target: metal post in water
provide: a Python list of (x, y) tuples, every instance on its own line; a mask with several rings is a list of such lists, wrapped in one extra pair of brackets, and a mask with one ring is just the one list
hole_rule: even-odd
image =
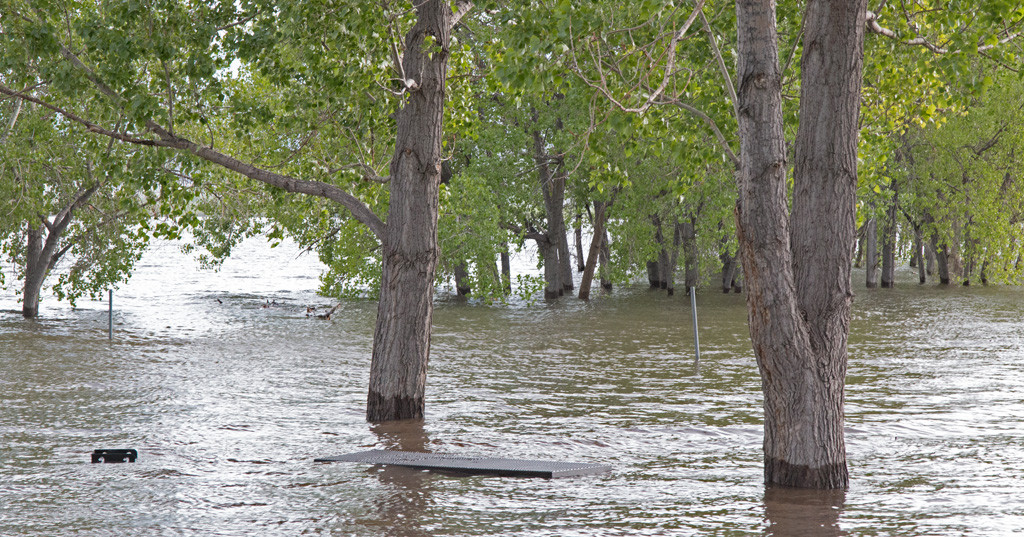
[(109, 304), (108, 313), (108, 339), (112, 341), (112, 333), (113, 329), (112, 314), (113, 309), (112, 306), (112, 300), (113, 292), (111, 288), (108, 292), (108, 306)]
[(698, 331), (697, 312), (695, 291), (695, 287), (690, 287), (690, 292), (692, 312), (693, 326), (695, 350), (696, 353), (695, 364), (699, 364), (700, 360), (699, 339)]

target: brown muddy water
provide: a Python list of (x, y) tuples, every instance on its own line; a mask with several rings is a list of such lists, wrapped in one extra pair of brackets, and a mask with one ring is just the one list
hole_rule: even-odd
[[(165, 535), (502, 535), (525, 536), (686, 535), (905, 535), (910, 536), (1013, 535), (1024, 530), (1024, 293), (1015, 287), (941, 288), (905, 283), (895, 290), (859, 290), (855, 301), (847, 408), (847, 439), (852, 483), (846, 494), (763, 489), (761, 482), (761, 396), (747, 333), (743, 297), (706, 290), (698, 293), (702, 363), (694, 366), (689, 300), (635, 288), (599, 296), (589, 304), (567, 298), (554, 304), (466, 305), (441, 294), (436, 303), (426, 422), (372, 426), (362, 420), (375, 305), (367, 301), (346, 301), (331, 321), (306, 318), (306, 306), (331, 304), (314, 293), (319, 267), (291, 250), (246, 243), (219, 273), (200, 272), (170, 244), (149, 253), (132, 282), (115, 293), (115, 340), (108, 342), (106, 303), (88, 301), (75, 310), (47, 299), (40, 321), (23, 321), (10, 292), (0, 300), (0, 521), (0, 535), (160, 536)], [(312, 458), (375, 448), (394, 448), (454, 454), (609, 463), (615, 470), (605, 475), (553, 480), (454, 476), (403, 469), (312, 462)], [(132, 464), (89, 464), (93, 448), (136, 447), (140, 459)]]

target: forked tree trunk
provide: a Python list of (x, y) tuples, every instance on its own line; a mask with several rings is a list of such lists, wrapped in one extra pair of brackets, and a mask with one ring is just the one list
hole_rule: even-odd
[[(22, 313), (25, 318), (37, 318), (41, 290), (45, 279), (71, 247), (71, 243), (61, 244), (63, 237), (77, 210), (85, 204), (101, 186), (98, 182), (89, 187), (80, 189), (66, 206), (51, 220), (42, 225), (30, 223), (27, 227), (25, 278)], [(44, 238), (44, 227), (46, 231)]]
[(843, 431), (843, 409), (851, 299), (850, 274), (855, 234), (856, 154), (865, 11), (865, 0), (846, 3), (810, 0), (805, 14), (799, 130), (797, 134), (792, 227), (788, 216), (785, 143), (781, 103), (781, 83), (773, 2), (738, 0), (737, 5), (739, 67), (739, 129), (741, 144), (740, 201), (736, 214), (746, 285), (751, 337), (762, 380), (765, 414), (764, 459), (766, 485), (829, 489), (849, 486)]
[[(437, 222), (442, 163), (442, 125), (450, 34), (453, 16), (449, 1), (425, 0), (416, 4), (418, 20), (407, 36), (402, 66), (414, 82), (401, 109), (397, 113), (396, 146), (390, 169), (390, 205), (382, 243), (383, 265), (380, 294), (371, 363), (366, 415), (369, 422), (423, 418), (426, 374), (428, 365), (434, 277), (438, 256)], [(426, 42), (427, 36), (433, 37), (433, 45)]]
[(573, 288), (571, 265), (563, 211), (564, 207), (566, 176), (556, 167), (553, 173), (551, 166), (551, 159), (546, 150), (544, 139), (540, 131), (533, 131), (534, 158), (537, 165), (538, 180), (540, 184), (543, 196), (547, 223), (546, 230), (546, 245), (539, 245), (545, 268), (546, 287), (545, 298), (549, 300), (557, 298)]
[(589, 300), (591, 287), (593, 278), (598, 262), (605, 237), (605, 228), (604, 230), (608, 202), (596, 201), (594, 203), (595, 208), (593, 226), (594, 231), (589, 251), (584, 268), (578, 298), (585, 300)]

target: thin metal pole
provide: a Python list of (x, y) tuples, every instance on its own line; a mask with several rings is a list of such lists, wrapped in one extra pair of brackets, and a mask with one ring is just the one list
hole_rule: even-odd
[(108, 339), (112, 340), (113, 327), (112, 314), (113, 309), (112, 302), (113, 292), (111, 288), (108, 292), (108, 303), (109, 307), (108, 312)]
[(699, 364), (700, 360), (699, 337), (698, 330), (697, 311), (695, 291), (695, 287), (690, 287), (690, 292), (692, 312), (693, 326), (695, 350), (696, 353), (695, 364)]

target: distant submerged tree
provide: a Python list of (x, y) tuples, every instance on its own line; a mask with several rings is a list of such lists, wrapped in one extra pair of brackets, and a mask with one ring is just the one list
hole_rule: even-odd
[[(82, 133), (51, 111), (20, 99), (6, 99), (0, 106), (4, 129), (0, 136), (0, 251), (17, 269), (17, 281), (21, 283), (22, 312), (27, 319), (39, 315), (40, 297), (46, 282), (56, 276), (52, 289), (58, 299), (67, 299), (73, 306), (82, 296), (95, 296), (104, 290), (126, 280), (154, 234), (171, 234), (177, 227), (155, 218), (153, 211), (161, 204), (161, 189), (157, 180), (144, 188), (142, 179), (164, 174), (142, 155)], [(175, 189), (177, 179), (172, 179), (162, 191), (165, 196)]]

